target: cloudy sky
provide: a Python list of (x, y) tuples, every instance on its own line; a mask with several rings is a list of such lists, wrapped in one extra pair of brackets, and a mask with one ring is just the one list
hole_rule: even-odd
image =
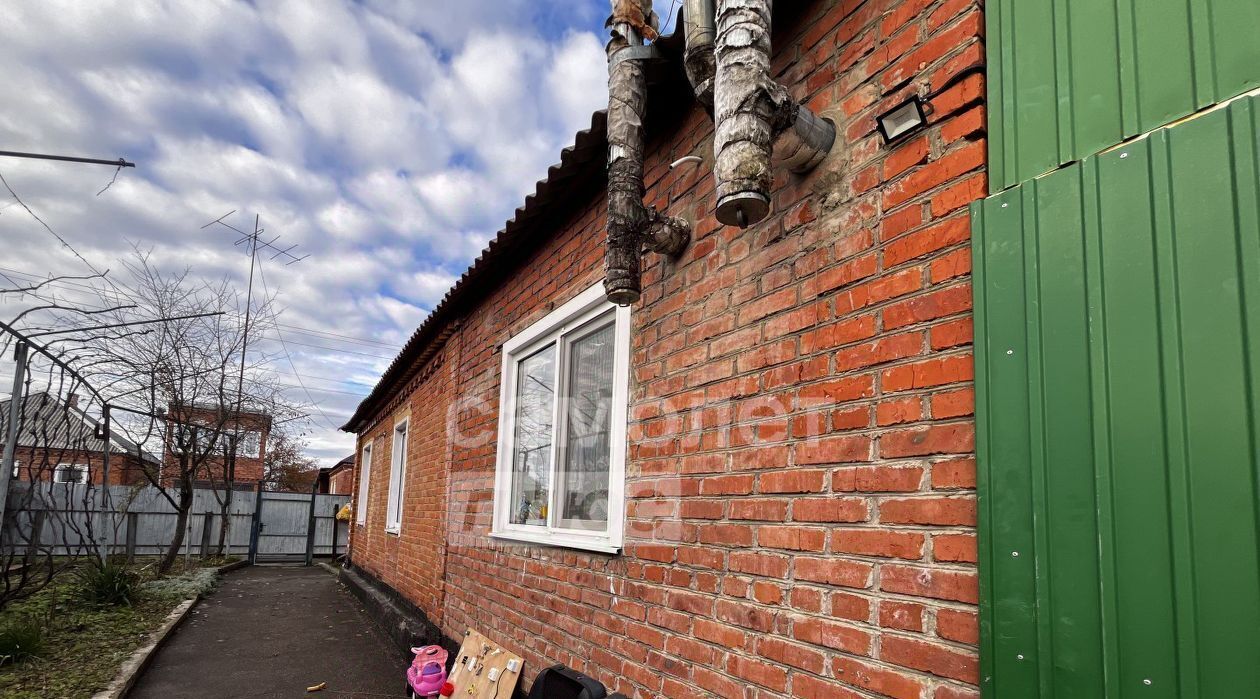
[[(0, 10), (0, 149), (128, 159), (138, 164), (98, 196), (114, 174), (113, 168), (0, 158), (0, 172), (25, 202), (94, 266), (116, 269), (133, 244), (153, 249), (157, 265), (211, 279), (227, 276), (243, 289), (249, 263), (229, 230), (200, 228), (230, 210), (239, 212), (227, 221), (246, 228), (258, 213), (266, 230), (310, 257), (295, 266), (266, 261), (262, 277), (285, 309), (279, 329), (267, 335), (259, 350), (282, 357), (274, 366), (296, 401), (316, 404), (307, 430), (313, 454), (328, 464), (351, 451), (352, 438), (336, 431), (405, 340), (590, 118), (606, 101), (603, 22), (609, 10), (606, 0), (295, 0), (291, 2), (7, 0)], [(83, 274), (86, 267), (0, 188), (0, 271), (19, 282), (52, 274)], [(663, 18), (674, 2), (657, 0)]]

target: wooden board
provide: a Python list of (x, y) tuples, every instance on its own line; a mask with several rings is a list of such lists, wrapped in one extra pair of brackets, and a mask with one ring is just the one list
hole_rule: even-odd
[[(456, 689), (451, 699), (510, 699), (514, 694), (523, 664), (521, 657), (496, 644), (476, 631), (469, 629), (455, 659), (455, 664), (448, 678)], [(497, 681), (491, 682), (488, 677), (494, 669), (498, 671)], [(468, 658), (474, 659), (476, 663), (472, 670), (467, 667)], [(508, 671), (508, 664), (515, 660), (516, 672)]]

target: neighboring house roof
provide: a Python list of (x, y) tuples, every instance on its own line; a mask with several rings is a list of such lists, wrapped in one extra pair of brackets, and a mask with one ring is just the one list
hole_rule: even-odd
[[(409, 380), (451, 334), (450, 324), (508, 273), (515, 269), (527, 254), (547, 239), (546, 233), (559, 227), (575, 207), (586, 204), (595, 193), (603, 189), (606, 181), (606, 113), (602, 110), (593, 113), (590, 128), (577, 133), (573, 145), (562, 150), (560, 162), (550, 167), (546, 178), (538, 182), (535, 190), (447, 293), (412, 335), (346, 424), (341, 429), (353, 433), (389, 398), (392, 388)], [(653, 125), (678, 115), (691, 107), (694, 99), (682, 68), (683, 36), (678, 31), (654, 42), (659, 58), (650, 61), (647, 70), (650, 90), (645, 125), (650, 135)]]
[[(102, 446), (96, 436), (96, 426), (98, 422), (79, 409), (48, 393), (41, 392), (28, 395), (21, 403), (17, 443), (19, 447), (55, 450), (99, 450)], [(110, 430), (110, 449), (112, 453), (139, 454), (147, 461), (157, 464), (159, 460), (151, 454), (142, 451), (138, 445), (116, 431)], [(7, 437), (11, 399), (0, 401), (0, 445)]]
[(352, 467), (355, 459), (353, 453), (338, 462), (333, 466), (320, 470), (325, 471), (330, 475), (332, 475)]
[[(230, 417), (235, 415), (237, 407), (205, 403), (190, 403), (183, 405), (172, 403), (169, 408), (169, 412), (184, 411), (190, 413), (199, 412), (212, 413), (217, 415), (221, 413)], [(240, 411), (240, 416), (248, 418), (257, 418), (263, 420), (269, 426), (273, 418), (270, 413), (243, 407)]]

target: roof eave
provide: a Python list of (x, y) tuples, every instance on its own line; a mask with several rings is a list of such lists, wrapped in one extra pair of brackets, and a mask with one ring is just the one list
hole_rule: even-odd
[[(567, 188), (556, 186), (575, 177), (594, 164), (603, 172), (606, 149), (606, 111), (600, 110), (592, 114), (590, 127), (576, 133), (573, 145), (562, 149), (560, 162), (548, 168), (547, 177), (537, 183), (534, 194), (527, 196), (524, 203), (444, 296), (404, 345), (372, 390), (360, 403), (351, 417), (340, 429), (350, 433), (358, 433), (381, 407), (393, 387), (406, 383), (435, 351), (431, 346), (445, 341), (451, 331), (446, 327), (458, 319), (459, 303), (474, 295), (480, 288), (477, 283), (497, 267), (505, 252), (511, 250), (515, 238), (546, 219), (543, 215), (556, 203), (565, 203), (568, 198)], [(649, 71), (649, 89), (679, 79), (682, 75), (682, 32), (677, 32), (660, 38), (655, 44), (658, 57)]]

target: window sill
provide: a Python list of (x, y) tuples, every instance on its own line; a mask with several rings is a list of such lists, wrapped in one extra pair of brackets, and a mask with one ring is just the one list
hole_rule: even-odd
[(401, 532), (401, 527), (393, 528), (388, 528), (388, 527), (383, 530), (386, 534), (394, 536), (400, 536)]
[(613, 545), (610, 541), (570, 535), (559, 533), (532, 533), (512, 531), (510, 532), (492, 531), (489, 537), (500, 540), (521, 543), (542, 545), (616, 555), (621, 553), (622, 547), (617, 545)]

